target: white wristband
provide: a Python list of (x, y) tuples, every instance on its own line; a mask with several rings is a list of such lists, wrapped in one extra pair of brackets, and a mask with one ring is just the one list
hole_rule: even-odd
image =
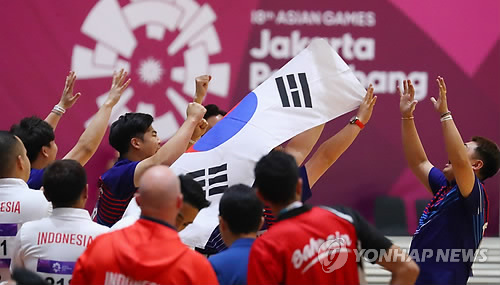
[(58, 105), (56, 105), (54, 106), (52, 111), (56, 113), (60, 113), (61, 115), (65, 113), (66, 110), (62, 107)]
[(441, 118), (440, 119), (441, 123), (442, 122), (449, 120), (452, 120), (453, 119), (451, 115), (447, 115)]

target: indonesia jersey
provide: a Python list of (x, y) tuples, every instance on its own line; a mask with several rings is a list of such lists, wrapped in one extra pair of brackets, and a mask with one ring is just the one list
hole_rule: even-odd
[(51, 216), (40, 220), (25, 223), (20, 229), (16, 237), (14, 255), (11, 266), (11, 271), (17, 267), (23, 267), (37, 273), (41, 276), (50, 284), (68, 285), (77, 259), (94, 239), (98, 235), (109, 231), (109, 228), (98, 224), (92, 221), (87, 210), (75, 208), (55, 208)]
[(120, 284), (217, 284), (217, 279), (215, 273), (206, 258), (182, 244), (175, 228), (167, 223), (148, 217), (143, 216), (136, 223), (129, 227), (99, 236), (78, 259), (75, 270), (73, 274), (72, 285), (105, 284), (109, 285)]
[(121, 158), (114, 164), (115, 165), (100, 177), (98, 185), (100, 190), (100, 196), (97, 205), (96, 222), (103, 225), (110, 227), (120, 219), (137, 189), (134, 184), (134, 175), (136, 166), (141, 161), (131, 161), (127, 159)]
[[(476, 177), (472, 192), (466, 199), (461, 194), (457, 185), (448, 183), (443, 173), (438, 168), (432, 168), (428, 177), (431, 188), (434, 194), (433, 198), (427, 206), (420, 218), (419, 225), (414, 235), (410, 249), (418, 251), (419, 256), (423, 256), (423, 250), (431, 250), (433, 254), (432, 258), (427, 258), (423, 261), (416, 259), (417, 263), (420, 267), (420, 273), (416, 284), (466, 284), (468, 278), (472, 273), (471, 268), (475, 251), (479, 247), (488, 218), (488, 201), (486, 193), (480, 180)], [(450, 256), (453, 250), (460, 252), (455, 263), (444, 260), (443, 256)], [(441, 257), (437, 256), (441, 252)]]
[(306, 205), (286, 211), (279, 215), (277, 223), (255, 241), (250, 252), (247, 281), (251, 284), (360, 284), (356, 254), (358, 243), (365, 249), (372, 249), (378, 252), (390, 248), (393, 244), (380, 234), (370, 225), (356, 213), (348, 210), (314, 207), (314, 209)]
[(43, 176), (45, 169), (33, 169), (33, 167), (30, 171), (30, 176), (27, 183), (29, 188), (38, 190), (41, 189), (43, 182)]
[(15, 178), (4, 178), (0, 180), (0, 281), (4, 281), (10, 278), (9, 268), (14, 251), (15, 237), (21, 225), (26, 222), (43, 218), (48, 216), (51, 211), (51, 205), (46, 199), (42, 191), (33, 190), (28, 188), (28, 186), (23, 180)]

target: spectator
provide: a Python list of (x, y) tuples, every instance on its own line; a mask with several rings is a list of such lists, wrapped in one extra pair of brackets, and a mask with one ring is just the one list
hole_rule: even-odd
[(129, 227), (99, 236), (88, 248), (78, 260), (73, 274), (72, 285), (87, 284), (114, 284), (119, 280), (124, 283), (151, 284), (217, 284), (217, 278), (208, 261), (198, 253), (191, 250), (181, 242), (176, 230), (173, 225), (182, 205), (182, 196), (178, 177), (166, 166), (153, 166), (147, 170), (141, 178), (137, 197), (137, 201), (142, 211), (141, 217), (136, 223)]
[[(434, 257), (420, 260), (419, 265), (422, 270), (416, 284), (466, 284), (468, 279), (472, 274), (473, 257), (481, 241), (488, 222), (488, 201), (486, 192), (483, 185), (483, 181), (497, 173), (500, 166), (500, 152), (498, 147), (494, 142), (482, 137), (473, 137), (471, 142), (464, 143), (448, 108), (447, 101), (447, 89), (443, 78), (438, 76), (439, 96), (438, 100), (431, 98), (435, 108), (440, 117), (446, 150), (449, 161), (442, 170), (435, 168), (428, 159), (415, 126), (413, 113), (417, 102), (414, 98), (415, 90), (410, 80), (404, 81), (404, 91), (400, 93), (400, 110), (402, 118), (402, 139), (404, 152), (410, 168), (421, 182), (434, 196), (422, 214), (416, 231), (413, 237), (410, 249), (417, 252), (421, 256), (430, 250)], [(460, 256), (454, 256), (453, 259), (461, 262), (454, 262), (436, 259), (439, 251), (448, 252), (461, 251)]]
[[(193, 102), (188, 105), (187, 112), (187, 118), (175, 134), (162, 146), (155, 130), (152, 125), (153, 119), (152, 115), (141, 113), (128, 113), (121, 116), (111, 125), (109, 139), (111, 146), (120, 153), (120, 157), (113, 167), (104, 173), (99, 181), (100, 194), (96, 210), (97, 215), (96, 221), (100, 224), (110, 227), (120, 219), (136, 191), (141, 176), (150, 167), (161, 164), (169, 166), (182, 155), (191, 144), (200, 137), (206, 129), (206, 122), (202, 121), (206, 109), (198, 103)], [(196, 80), (197, 86), (196, 93), (205, 95), (208, 85), (205, 81)]]
[(14, 254), (14, 241), (19, 227), (26, 222), (43, 218), (49, 215), (51, 210), (51, 205), (46, 199), (41, 191), (34, 191), (30, 189), (26, 183), (29, 177), (30, 171), (30, 162), (27, 156), (27, 152), (21, 140), (14, 135), (6, 131), (0, 131), (0, 227), (0, 243), (3, 254), (0, 269), (0, 282), (10, 279), (9, 265)]
[(204, 116), (204, 118), (207, 122), (208, 123), (208, 127), (207, 131), (209, 130), (223, 118), (227, 113), (226, 111), (219, 109), (218, 105), (213, 104), (209, 104), (205, 106), (205, 107), (207, 111)]
[(257, 236), (257, 232), (262, 225), (263, 221), (262, 213), (263, 209), (263, 205), (256, 195), (253, 189), (243, 184), (239, 184), (230, 187), (225, 192), (220, 201), (219, 208), (219, 225), (221, 234), (225, 244), (230, 247), (228, 249), (210, 257), (209, 260), (215, 271), (220, 284), (247, 284), (247, 277), (248, 259), (251, 247)]
[[(373, 260), (392, 272), (391, 284), (413, 284), (418, 274), (418, 267), (411, 259), (353, 211), (342, 211), (325, 207), (310, 207), (300, 202), (302, 186), (295, 160), (292, 156), (282, 152), (273, 152), (260, 159), (255, 168), (257, 194), (261, 200), (271, 207), (273, 214), (277, 216), (277, 223), (254, 242), (250, 253), (248, 269), (248, 284), (360, 284), (356, 255), (358, 244), (364, 249), (372, 249), (379, 256)], [(331, 255), (331, 251), (339, 253), (334, 258), (345, 261), (344, 265), (336, 268)], [(328, 241), (338, 246), (332, 248), (328, 243), (325, 249), (323, 244)]]
[(43, 178), (43, 193), (52, 204), (54, 209), (51, 216), (43, 219), (25, 223), (20, 229), (17, 234), (14, 249), (14, 256), (10, 267), (12, 273), (16, 267), (25, 268), (37, 273), (51, 284), (68, 284), (70, 279), (77, 259), (97, 235), (107, 232), (108, 228), (93, 222), (85, 206), (88, 196), (87, 176), (84, 169), (76, 160), (60, 160), (52, 163), (45, 170)]
[[(60, 118), (64, 113), (66, 108), (71, 107), (79, 96), (79, 95), (72, 96), (74, 83), (76, 78), (73, 72), (66, 79), (66, 84), (61, 101), (63, 106), (56, 105), (45, 121), (35, 117), (30, 117), (22, 119), (20, 123), (12, 126), (10, 131), (21, 139), (26, 148), (31, 165), (30, 177), (28, 181), (30, 188), (37, 189), (41, 189), (43, 175), (45, 168), (56, 159), (58, 148), (55, 142), (54, 130)], [(64, 159), (73, 159), (79, 162), (80, 164), (85, 165), (94, 154), (99, 146), (106, 131), (111, 113), (114, 107), (120, 99), (123, 93), (130, 83), (130, 79), (126, 81), (127, 73), (122, 70), (118, 73), (114, 73), (113, 82), (107, 99), (94, 116), (74, 147), (64, 156)]]

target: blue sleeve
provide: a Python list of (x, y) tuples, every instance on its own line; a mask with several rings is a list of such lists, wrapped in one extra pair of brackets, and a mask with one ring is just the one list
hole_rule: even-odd
[(122, 165), (116, 166), (111, 169), (102, 176), (103, 182), (107, 188), (121, 199), (129, 198), (131, 194), (135, 193), (137, 189), (134, 184), (134, 175), (136, 167), (140, 161), (136, 161), (128, 163)]
[(30, 176), (27, 183), (30, 189), (38, 190), (41, 189), (43, 182), (43, 178), (44, 170), (46, 169), (34, 169), (32, 168), (30, 172)]
[(140, 161), (135, 161), (123, 166), (121, 179), (120, 180), (119, 185), (121, 192), (120, 194), (128, 196), (134, 193), (138, 189), (135, 187), (134, 180), (134, 175), (136, 167)]
[(443, 172), (435, 167), (433, 167), (430, 171), (428, 177), (429, 184), (431, 189), (433, 193), (434, 194), (443, 187), (449, 185), (449, 184)]
[(299, 168), (299, 174), (301, 179), (302, 177), (302, 202), (304, 202), (311, 198), (312, 196), (312, 191), (311, 191), (308, 179), (307, 172), (307, 171), (304, 165)]
[(467, 198), (463, 197), (460, 192), (460, 196), (463, 201), (466, 208), (471, 214), (478, 214), (483, 211), (483, 209), (482, 205), (484, 205), (485, 201), (484, 193), (483, 188), (481, 183), (477, 177), (475, 177), (475, 182), (472, 191), (468, 197)]

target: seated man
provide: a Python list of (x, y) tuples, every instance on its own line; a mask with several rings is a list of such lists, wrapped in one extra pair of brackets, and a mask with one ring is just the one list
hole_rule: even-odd
[[(200, 210), (209, 206), (210, 202), (206, 200), (205, 193), (199, 183), (194, 180), (189, 176), (183, 175), (179, 176), (181, 187), (181, 192), (183, 196), (183, 203), (176, 220), (176, 227), (177, 231), (181, 231), (194, 220)], [(136, 201), (135, 196), (130, 202), (122, 218), (110, 228), (113, 230), (117, 230), (131, 225), (137, 221), (140, 218), (141, 212), (140, 208)]]
[[(20, 123), (12, 126), (10, 131), (21, 139), (26, 147), (31, 164), (31, 171), (28, 185), (33, 189), (40, 189), (42, 185), (42, 179), (45, 167), (55, 160), (58, 150), (55, 140), (54, 129), (58, 121), (55, 117), (59, 118), (65, 111), (55, 107), (47, 118), (47, 122), (35, 117), (30, 117), (22, 119)], [(80, 164), (85, 165), (97, 150), (107, 129), (109, 119), (113, 108), (119, 101), (123, 93), (130, 83), (130, 79), (126, 81), (127, 73), (122, 70), (118, 73), (114, 73), (113, 82), (107, 99), (94, 116), (74, 147), (63, 158), (77, 160)], [(75, 78), (71, 79), (67, 79), (65, 91), (62, 97), (71, 97), (66, 94), (72, 94), (73, 86)]]
[(76, 160), (60, 160), (52, 163), (45, 170), (43, 178), (43, 193), (52, 204), (54, 209), (51, 216), (43, 219), (25, 223), (17, 233), (13, 259), (10, 267), (11, 271), (18, 267), (26, 268), (39, 274), (50, 283), (68, 284), (70, 280), (77, 259), (98, 234), (106, 233), (109, 229), (92, 221), (88, 212), (84, 207), (88, 197), (88, 188), (85, 170)]
[(13, 247), (16, 235), (20, 226), (26, 222), (43, 218), (49, 215), (51, 210), (51, 205), (46, 199), (41, 191), (34, 191), (30, 189), (26, 183), (29, 177), (30, 169), (30, 163), (27, 156), (27, 152), (21, 140), (14, 135), (6, 131), (0, 131), (0, 228), (0, 246), (3, 250), (0, 251), (0, 282), (8, 280), (10, 277), (9, 267), (11, 259), (15, 252)]
[(250, 252), (248, 267), (248, 284), (360, 284), (357, 259), (358, 246), (380, 257), (373, 260), (392, 273), (391, 284), (413, 284), (418, 276), (418, 266), (400, 249), (379, 233), (360, 216), (352, 211), (342, 211), (325, 207), (311, 207), (300, 202), (302, 187), (295, 158), (283, 152), (272, 152), (260, 159), (255, 168), (255, 184), (257, 188), (257, 196), (270, 207), (277, 220), (276, 224), (255, 241)]
[(136, 199), (141, 208), (141, 218), (131, 226), (126, 228), (99, 236), (87, 249), (78, 260), (73, 274), (72, 285), (105, 284), (217, 284), (217, 278), (208, 261), (198, 253), (191, 250), (181, 242), (174, 225), (182, 204), (182, 196), (178, 177), (167, 166), (159, 165), (148, 169), (141, 178)]
[[(438, 77), (439, 99), (431, 98), (436, 110), (439, 115), (447, 154), (449, 161), (442, 170), (435, 168), (428, 159), (415, 126), (413, 113), (418, 102), (414, 99), (415, 90), (410, 80), (404, 81), (404, 91), (400, 93), (400, 110), (402, 118), (402, 140), (405, 156), (412, 171), (422, 183), (434, 196), (424, 211), (420, 219), (418, 227), (413, 237), (410, 250), (417, 252), (419, 256), (425, 255), (427, 251), (432, 250), (432, 258), (427, 258), (418, 262), (421, 272), (416, 284), (466, 284), (469, 277), (472, 273), (472, 263), (488, 223), (488, 198), (482, 182), (496, 174), (500, 167), (500, 152), (498, 147), (494, 142), (482, 137), (473, 137), (470, 142), (464, 143), (448, 109), (446, 85), (443, 78)], [(439, 252), (447, 255), (451, 251), (452, 259), (439, 257)], [(459, 256), (453, 255), (454, 251), (460, 251)]]
[[(169, 166), (183, 154), (192, 142), (196, 140), (195, 136), (201, 136), (200, 129), (206, 129), (206, 126), (202, 120), (206, 110), (201, 104), (194, 102), (188, 104), (187, 113), (187, 118), (174, 135), (162, 146), (155, 130), (152, 126), (153, 119), (152, 115), (141, 113), (128, 113), (119, 117), (117, 121), (113, 122), (110, 129), (109, 140), (111, 146), (120, 153), (120, 157), (113, 167), (104, 173), (100, 178), (99, 183), (100, 193), (98, 203), (96, 207), (96, 221), (100, 224), (110, 227), (120, 219), (136, 191), (141, 176), (150, 167), (161, 164)], [(206, 94), (207, 85), (197, 84), (197, 93)]]
[(263, 221), (262, 213), (263, 209), (263, 205), (256, 195), (254, 189), (242, 184), (238, 184), (230, 187), (225, 192), (220, 200), (219, 209), (219, 224), (220, 232), (225, 244), (230, 248), (215, 255), (210, 256), (209, 260), (215, 271), (220, 284), (247, 284), (247, 275), (248, 259), (251, 247), (257, 236), (257, 232), (262, 225)]

